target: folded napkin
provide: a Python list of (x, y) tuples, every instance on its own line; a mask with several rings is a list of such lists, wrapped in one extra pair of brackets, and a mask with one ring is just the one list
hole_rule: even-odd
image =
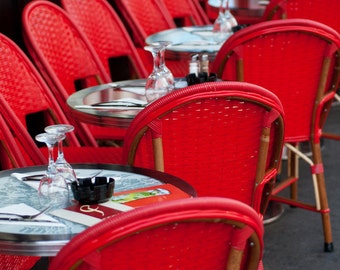
[(37, 190), (38, 190), (40, 182), (40, 180), (39, 179), (33, 180), (25, 180), (26, 177), (30, 177), (40, 175), (44, 175), (45, 173), (45, 171), (39, 171), (41, 172), (37, 172), (19, 173), (12, 173), (11, 176), (19, 180), (24, 181), (25, 181), (26, 184), (32, 187)]
[[(65, 225), (59, 222), (59, 221), (48, 215), (44, 213), (34, 218), (34, 221), (29, 221), (7, 220), (0, 220), (0, 225), (13, 225), (36, 226), (49, 226), (66, 227)], [(39, 213), (40, 211), (32, 207), (27, 205), (24, 203), (20, 203), (18, 204), (14, 204), (10, 205), (0, 208), (0, 218), (4, 217), (9, 217), (6, 213), (10, 214), (29, 215), (33, 215)], [(11, 217), (15, 218), (15, 215)]]

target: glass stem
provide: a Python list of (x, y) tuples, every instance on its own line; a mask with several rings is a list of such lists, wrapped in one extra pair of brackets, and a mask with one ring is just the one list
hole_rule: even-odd
[(152, 51), (152, 53), (154, 61), (154, 65), (153, 67), (154, 71), (158, 71), (160, 67), (161, 58), (158, 50), (156, 51)]
[[(226, 9), (224, 5), (224, 1), (226, 0), (221, 0), (220, 3), (219, 11), (219, 15), (223, 16), (223, 14), (224, 14)], [(228, 0), (226, 3), (227, 7), (228, 5)]]
[(54, 144), (46, 143), (48, 148), (48, 168), (47, 172), (49, 175), (50, 176), (56, 173), (55, 171), (54, 160), (54, 155), (53, 151), (54, 147)]
[(63, 141), (61, 140), (59, 141), (58, 142), (58, 153), (57, 162), (64, 161), (65, 159), (64, 160), (63, 145)]

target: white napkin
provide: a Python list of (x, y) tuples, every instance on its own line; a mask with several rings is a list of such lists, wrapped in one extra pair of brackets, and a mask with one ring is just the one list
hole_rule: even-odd
[[(32, 226), (36, 225), (43, 226), (49, 226), (66, 227), (65, 225), (61, 223), (57, 220), (48, 215), (43, 213), (35, 218), (33, 219), (37, 221), (14, 221), (0, 220), (0, 224), (2, 225), (6, 224), (7, 225), (11, 224), (12, 225), (19, 225)], [(7, 213), (12, 214), (27, 215), (33, 215), (39, 213), (40, 211), (30, 206), (29, 206), (24, 203), (18, 203), (20, 204), (16, 204), (10, 205), (0, 208), (0, 217), (8, 217), (4, 214)], [(36, 222), (41, 219), (41, 222)]]
[[(46, 172), (41, 171), (41, 172), (22, 173), (12, 173), (10, 176), (22, 181), (24, 177), (27, 177), (35, 175), (39, 175), (40, 174), (42, 175)], [(32, 181), (28, 180), (24, 182), (30, 186), (37, 190), (38, 190), (40, 182), (41, 181)]]

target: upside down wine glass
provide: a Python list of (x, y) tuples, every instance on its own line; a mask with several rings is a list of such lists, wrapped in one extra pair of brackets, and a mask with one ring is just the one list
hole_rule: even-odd
[(238, 24), (235, 18), (231, 13), (229, 7), (229, 0), (220, 0), (219, 14), (213, 25), (213, 30), (216, 34), (215, 38), (216, 42), (221, 43), (225, 41), (233, 32), (233, 27), (237, 26)]
[(39, 194), (49, 199), (51, 207), (62, 208), (67, 206), (69, 202), (69, 193), (67, 184), (64, 177), (56, 170), (53, 154), (54, 146), (58, 141), (63, 139), (66, 136), (62, 134), (43, 133), (36, 135), (35, 140), (45, 143), (48, 149), (48, 164), (47, 169), (43, 177), (40, 181), (39, 188)]
[(151, 52), (153, 57), (153, 71), (148, 77), (146, 81), (145, 92), (146, 98), (149, 103), (165, 95), (174, 89), (174, 79), (172, 74), (170, 70), (166, 67), (165, 62), (164, 52), (166, 47), (170, 45), (170, 42), (164, 42), (156, 42), (144, 47), (144, 49)]
[(75, 172), (71, 166), (66, 160), (64, 156), (63, 147), (63, 141), (66, 137), (66, 133), (72, 132), (75, 128), (71, 125), (65, 124), (59, 124), (55, 125), (46, 126), (45, 131), (48, 133), (56, 134), (60, 134), (64, 136), (62, 137), (58, 137), (60, 138), (57, 143), (58, 143), (58, 154), (57, 158), (55, 162), (55, 167), (58, 173), (62, 174), (62, 175), (65, 179), (67, 183), (71, 184), (74, 181), (76, 181), (76, 176)]

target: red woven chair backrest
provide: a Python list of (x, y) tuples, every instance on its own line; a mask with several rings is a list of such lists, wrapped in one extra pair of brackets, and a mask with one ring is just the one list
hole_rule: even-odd
[(193, 3), (197, 0), (189, 0), (185, 1), (179, 0), (163, 0), (163, 1), (170, 13), (172, 17), (175, 21), (176, 25), (181, 26), (204, 25), (210, 24), (209, 20), (207, 16), (204, 12), (202, 8), (199, 4)]
[(313, 136), (320, 137), (328, 106), (330, 106), (339, 82), (339, 35), (332, 29), (322, 24), (313, 21), (300, 19), (292, 19), (290, 20), (279, 20), (259, 23), (237, 32), (226, 41), (217, 55), (212, 67), (212, 71), (217, 73), (218, 77), (224, 80), (236, 80), (249, 82), (262, 86), (276, 94), (280, 99), (283, 105), (285, 113), (285, 142), (299, 142), (308, 140)]
[(0, 93), (0, 139), (1, 143), (0, 158), (0, 166), (2, 170), (15, 168), (27, 166), (32, 165), (39, 165), (46, 164), (46, 157), (38, 149), (30, 135), (27, 131), (5, 99)]
[(340, 19), (338, 15), (338, 11), (340, 8), (340, 2), (337, 0), (330, 0), (326, 1), (320, 0), (271, 0), (266, 9), (263, 17), (265, 20), (282, 19), (302, 18), (307, 19), (314, 20), (325, 24), (331, 27), (340, 32)]
[(145, 39), (150, 35), (158, 32), (164, 30), (174, 28), (176, 27), (169, 12), (165, 7), (163, 2), (155, 0), (117, 0), (116, 4), (125, 20), (128, 24), (132, 31), (133, 39), (136, 45), (142, 48), (145, 44)]
[[(43, 132), (44, 127), (50, 124), (63, 123), (70, 123), (57, 103), (53, 95), (31, 62), (18, 46), (6, 36), (0, 34), (0, 93), (15, 112), (16, 116), (27, 129), (31, 132), (32, 136), (36, 133)], [(74, 133), (73, 132), (68, 138), (72, 145), (80, 145)]]
[[(30, 54), (34, 60), (43, 76), (50, 86), (61, 107), (66, 111), (69, 109), (66, 102), (68, 97), (77, 90), (102, 83), (107, 83), (112, 81), (110, 77), (106, 72), (91, 44), (86, 37), (77, 27), (73, 22), (65, 10), (48, 1), (34, 1), (27, 4), (23, 11), (23, 19), (24, 37)], [(92, 133), (96, 139), (116, 139), (123, 140), (125, 133), (124, 129), (84, 125), (84, 123), (74, 122), (75, 126), (84, 133)], [(95, 140), (89, 141), (84, 140), (84, 144), (95, 146)]]
[[(108, 2), (104, 0), (90, 0), (86, 1), (78, 0), (62, 0), (61, 3), (63, 7), (77, 25), (85, 34), (93, 46), (106, 70), (109, 75), (111, 71), (110, 66), (115, 67), (111, 61), (111, 59), (117, 62), (121, 66), (117, 69), (112, 70), (111, 77), (115, 81), (137, 78), (144, 78), (149, 75), (144, 66), (128, 33), (116, 12)], [(125, 57), (129, 60), (130, 69), (126, 69), (131, 73), (125, 75), (121, 67), (122, 64), (126, 64), (126, 62), (119, 62), (119, 57)]]
[(255, 211), (246, 205), (234, 200), (223, 198), (193, 198), (149, 205), (109, 218), (86, 230), (72, 239), (58, 254), (52, 261), (49, 269), (136, 269), (203, 269), (207, 270), (230, 269), (257, 269), (262, 256), (263, 242), (263, 227), (261, 219)]
[[(201, 84), (177, 90), (151, 104), (138, 114), (128, 129), (123, 150), (123, 161), (131, 165), (153, 168), (175, 175), (187, 181), (196, 189), (198, 196), (219, 196), (233, 198), (244, 202), (258, 210), (263, 209), (263, 201), (262, 192), (265, 185), (277, 172), (281, 152), (283, 135), (282, 108), (278, 99), (268, 91), (254, 85), (239, 83), (219, 82)], [(266, 137), (267, 143), (263, 144), (262, 136)]]
[(47, 1), (33, 1), (26, 5), (23, 12), (23, 20), (24, 36), (28, 50), (41, 71), (47, 80), (51, 81), (52, 85), (56, 85), (58, 89), (55, 94), (61, 104), (65, 103), (66, 98), (76, 90), (76, 82), (80, 80), (85, 86), (89, 86), (98, 84), (98, 78), (103, 82), (111, 82), (110, 76), (106, 72), (92, 46), (85, 36), (75, 25), (63, 9), (52, 3)]

